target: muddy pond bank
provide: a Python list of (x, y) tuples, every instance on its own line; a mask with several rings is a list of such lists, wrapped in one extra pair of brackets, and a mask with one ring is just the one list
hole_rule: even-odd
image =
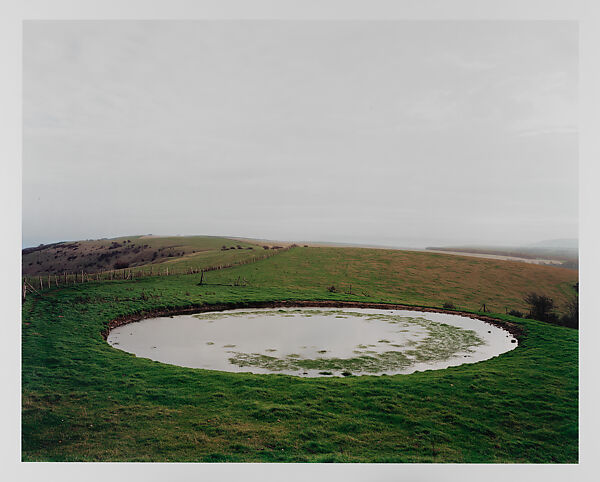
[(304, 306), (248, 307), (216, 310), (214, 306), (200, 310), (190, 307), (175, 315), (172, 311), (162, 316), (154, 312), (138, 319), (119, 319), (106, 338), (113, 347), (152, 360), (185, 367), (235, 372), (276, 373), (300, 376), (402, 374), (484, 361), (517, 347), (517, 339), (502, 326), (484, 322), (477, 317), (436, 310), (395, 309), (386, 304), (359, 305), (360, 309), (343, 302), (341, 307), (317, 306), (313, 302)]
[(106, 328), (101, 331), (102, 338), (106, 340), (110, 331), (114, 328), (145, 319), (166, 316), (222, 311), (239, 309), (264, 308), (306, 308), (315, 307), (380, 309), (387, 310), (408, 310), (429, 313), (441, 313), (452, 314), (479, 320), (503, 329), (513, 335), (519, 341), (525, 336), (525, 332), (519, 325), (492, 317), (463, 311), (410, 305), (347, 301), (322, 300), (318, 301), (277, 301), (255, 302), (226, 303), (194, 305), (142, 311), (115, 318), (107, 323)]

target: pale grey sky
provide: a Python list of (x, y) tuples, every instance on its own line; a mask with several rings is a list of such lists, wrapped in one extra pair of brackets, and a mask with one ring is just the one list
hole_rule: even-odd
[(27, 21), (24, 28), (23, 246), (45, 242), (150, 233), (227, 235), (290, 240), (317, 240), (422, 247), (426, 245), (478, 243), (501, 245), (531, 243), (545, 239), (578, 237), (578, 156), (577, 147), (578, 35), (576, 22), (291, 21), (85, 22)]

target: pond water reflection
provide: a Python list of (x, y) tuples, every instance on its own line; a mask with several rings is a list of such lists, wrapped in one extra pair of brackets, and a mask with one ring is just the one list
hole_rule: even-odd
[(147, 319), (113, 329), (106, 340), (114, 347), (150, 359), (179, 366), (236, 372), (281, 373), (301, 376), (352, 375), (369, 374), (373, 375), (407, 373), (431, 369), (437, 369), (485, 360), (515, 348), (517, 344), (513, 336), (504, 330), (479, 320), (451, 314), (414, 311), (346, 308), (288, 308), (284, 309), (246, 309)]

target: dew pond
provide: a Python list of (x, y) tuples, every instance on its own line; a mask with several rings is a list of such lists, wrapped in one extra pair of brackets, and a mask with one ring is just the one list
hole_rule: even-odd
[(148, 319), (117, 327), (110, 332), (106, 341), (115, 348), (160, 362), (187, 367), (235, 372), (278, 373), (309, 377), (320, 376), (404, 374), (431, 369), (438, 369), (485, 360), (514, 349), (517, 345), (516, 339), (507, 331), (479, 320), (453, 314), (398, 310), (343, 308), (296, 308), (272, 309), (244, 309)]

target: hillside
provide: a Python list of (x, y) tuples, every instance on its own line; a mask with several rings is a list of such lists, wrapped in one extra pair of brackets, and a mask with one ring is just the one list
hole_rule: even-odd
[[(22, 306), (22, 458), (26, 461), (326, 462), (578, 463), (578, 330), (504, 315), (505, 307), (521, 307), (523, 292), (542, 291), (562, 302), (574, 293), (577, 271), (511, 262), (430, 253), (344, 248), (298, 248), (279, 250), (268, 259), (204, 274), (187, 274), (77, 283), (30, 293)], [(523, 332), (518, 348), (488, 361), (407, 375), (300, 378), (282, 375), (257, 375), (184, 368), (152, 361), (112, 348), (102, 336), (112, 320), (174, 314), (179, 310), (220, 309), (281, 301), (291, 303), (302, 300), (309, 303), (317, 300), (396, 303), (438, 307), (450, 301), (459, 308), (477, 311), (485, 300), (497, 319), (518, 325)]]
[(232, 283), (238, 276), (245, 280), (249, 289), (267, 291), (282, 286), (287, 286), (301, 295), (313, 297), (332, 295), (345, 299), (349, 297), (367, 300), (379, 300), (417, 305), (441, 307), (445, 303), (451, 303), (461, 309), (478, 310), (486, 303), (486, 310), (498, 313), (504, 313), (512, 309), (524, 311), (528, 308), (522, 298), (529, 292), (542, 293), (553, 298), (560, 310), (575, 293), (574, 285), (578, 280), (578, 271), (569, 269), (558, 269), (548, 266), (435, 253), (393, 250), (354, 248), (299, 247), (285, 252), (261, 263), (260, 268), (254, 264), (242, 266), (231, 272), (226, 270), (210, 274), (210, 279), (224, 283)]
[(60, 275), (64, 273), (77, 273), (83, 271), (88, 273), (148, 265), (158, 265), (167, 263), (181, 262), (180, 265), (192, 265), (198, 268), (207, 267), (216, 262), (232, 264), (252, 257), (275, 245), (220, 237), (202, 236), (172, 237), (140, 236), (129, 236), (118, 238), (55, 243), (22, 249), (22, 274), (27, 276), (48, 275)]
[(524, 260), (539, 260), (543, 264), (547, 264), (570, 269), (578, 269), (578, 247), (569, 245), (564, 246), (559, 244), (555, 245), (551, 243), (541, 243), (538, 245), (506, 247), (476, 246), (432, 247), (425, 248), (428, 250), (436, 251), (483, 255), (490, 255), (504, 257), (520, 258)]
[[(328, 294), (357, 296), (367, 300), (373, 299), (427, 306), (441, 307), (446, 302), (462, 309), (478, 310), (484, 306), (487, 311), (505, 313), (511, 310), (526, 311), (529, 306), (522, 300), (527, 293), (534, 292), (552, 297), (560, 313), (575, 293), (574, 286), (578, 281), (578, 270), (560, 269), (549, 266), (425, 251), (410, 251), (348, 247), (298, 247), (281, 250), (282, 245), (258, 245), (246, 240), (199, 236), (189, 237), (160, 237), (132, 236), (105, 240), (70, 242), (25, 249), (23, 257), (23, 273), (33, 286), (40, 275), (44, 286), (62, 283), (61, 273), (75, 273), (67, 282), (79, 282), (78, 273), (104, 272), (100, 279), (113, 279), (111, 273), (116, 269), (114, 277), (124, 279), (129, 271), (142, 275), (170, 272), (176, 274), (220, 267), (241, 265), (232, 279), (229, 270), (209, 274), (212, 281), (226, 284), (243, 283), (250, 288), (267, 291), (285, 285), (311, 297)], [(255, 262), (265, 257), (273, 258), (257, 267)]]

